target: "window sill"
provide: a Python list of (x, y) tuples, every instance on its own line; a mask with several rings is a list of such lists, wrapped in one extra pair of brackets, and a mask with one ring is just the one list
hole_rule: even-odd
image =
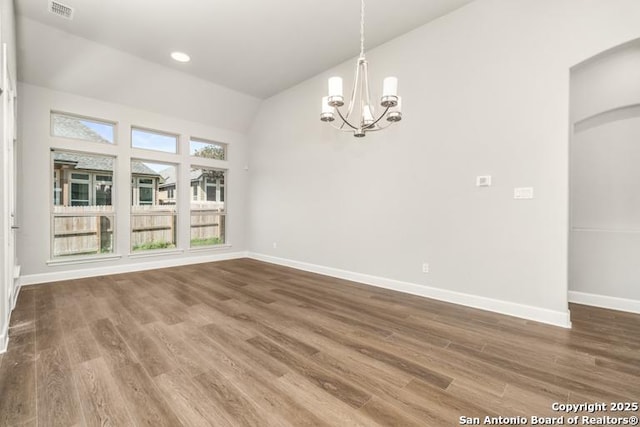
[(224, 244), (205, 246), (193, 247), (189, 249), (189, 252), (198, 253), (198, 252), (215, 251), (228, 249), (232, 248), (232, 245), (226, 243)]
[(64, 258), (48, 260), (47, 259), (46, 264), (50, 266), (60, 265), (64, 265), (81, 264), (98, 262), (109, 261), (123, 258), (122, 255), (114, 255), (95, 256), (85, 257)]
[(184, 250), (180, 249), (171, 249), (169, 250), (149, 250), (142, 252), (134, 253), (130, 253), (128, 257), (132, 259), (152, 257), (167, 255), (176, 255), (184, 253)]

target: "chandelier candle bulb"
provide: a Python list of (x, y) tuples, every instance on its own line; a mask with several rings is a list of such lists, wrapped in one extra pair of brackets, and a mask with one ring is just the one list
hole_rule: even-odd
[(374, 122), (374, 118), (369, 105), (365, 105), (363, 108), (363, 124), (366, 126), (370, 125)]
[(341, 77), (332, 77), (328, 79), (329, 92), (329, 96), (332, 97), (338, 96), (341, 97), (343, 96), (343, 82)]
[(326, 96), (322, 98), (321, 120), (327, 122), (333, 121), (335, 118), (334, 119), (333, 107), (330, 106), (328, 102), (329, 102), (329, 98), (330, 97)]
[(397, 96), (398, 80), (396, 77), (388, 77), (384, 79), (383, 84), (383, 97), (393, 96)]

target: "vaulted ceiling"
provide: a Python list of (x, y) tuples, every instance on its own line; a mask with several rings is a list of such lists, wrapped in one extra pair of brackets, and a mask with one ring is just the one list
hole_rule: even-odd
[[(359, 51), (359, 16), (360, 2), (356, 0), (276, 0), (272, 1), (256, 0), (56, 0), (74, 9), (73, 19), (67, 20), (48, 11), (48, 0), (20, 0), (16, 3), (17, 15), (137, 56), (259, 98), (266, 98), (357, 55)], [(366, 48), (372, 48), (465, 5), (474, 0), (366, 0)], [(190, 63), (176, 63), (169, 56), (172, 51), (184, 51), (192, 57)]]

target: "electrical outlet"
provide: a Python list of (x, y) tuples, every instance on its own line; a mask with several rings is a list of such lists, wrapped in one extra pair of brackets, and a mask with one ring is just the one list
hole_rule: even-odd
[(422, 266), (422, 272), (425, 273), (429, 273), (429, 264), (427, 263), (423, 263)]
[(273, 249), (277, 249), (277, 242), (273, 242)]

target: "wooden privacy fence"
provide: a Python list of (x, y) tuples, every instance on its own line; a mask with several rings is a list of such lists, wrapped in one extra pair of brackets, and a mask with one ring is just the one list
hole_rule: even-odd
[[(70, 207), (55, 206), (53, 213), (53, 257), (100, 253), (112, 253), (114, 249), (114, 232), (115, 214), (112, 206), (92, 206)], [(176, 210), (166, 206), (134, 206), (131, 212), (131, 246), (133, 250), (176, 246)], [(220, 243), (224, 242), (224, 225), (225, 215), (219, 211), (224, 207), (224, 203), (206, 202), (191, 204), (191, 240)]]

